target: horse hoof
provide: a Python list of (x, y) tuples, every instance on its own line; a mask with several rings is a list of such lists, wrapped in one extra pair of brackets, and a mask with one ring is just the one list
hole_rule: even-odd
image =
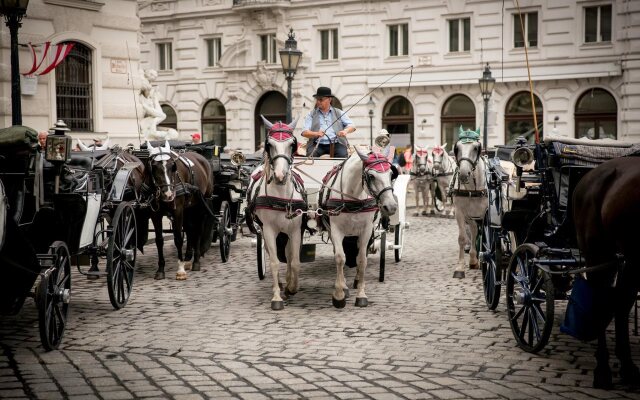
[(187, 279), (187, 275), (186, 272), (177, 272), (176, 275), (176, 280), (185, 280)]
[(87, 279), (90, 280), (95, 280), (99, 279), (99, 275), (87, 275)]
[(366, 298), (359, 298), (357, 297), (355, 302), (355, 306), (358, 307), (367, 307), (368, 305), (368, 299)]
[(157, 280), (161, 280), (165, 279), (165, 273), (163, 272), (156, 272), (154, 279)]
[(621, 383), (626, 385), (630, 385), (635, 387), (640, 385), (640, 371), (637, 366), (633, 365), (629, 367), (620, 367), (620, 373)]
[(201, 269), (200, 263), (199, 262), (197, 263), (193, 263), (191, 266), (191, 270), (194, 271), (200, 271)]
[(416, 212), (412, 215), (414, 216), (418, 216), (421, 214), (418, 212)]
[(284, 292), (285, 296), (290, 297), (294, 296), (297, 292), (298, 291), (291, 291), (287, 288), (285, 288)]
[(594, 374), (593, 387), (593, 388), (598, 389), (609, 390), (613, 389), (613, 385), (611, 376), (605, 376)]
[(421, 215), (426, 216), (429, 214), (425, 211), (422, 211)]
[(454, 271), (453, 278), (458, 278), (460, 279), (465, 278), (465, 272), (463, 271)]
[(196, 270), (195, 267), (191, 261), (187, 261), (185, 262), (184, 263), (184, 267), (185, 271)]
[(332, 298), (332, 302), (334, 307), (340, 309), (345, 307), (346, 303), (346, 298), (342, 299), (343, 300), (338, 300), (333, 297)]
[(471, 270), (475, 270), (479, 269), (479, 264), (475, 263), (477, 264), (469, 264), (469, 269)]
[(284, 301), (280, 300), (282, 301), (271, 301), (271, 309), (274, 311), (279, 311), (284, 309)]

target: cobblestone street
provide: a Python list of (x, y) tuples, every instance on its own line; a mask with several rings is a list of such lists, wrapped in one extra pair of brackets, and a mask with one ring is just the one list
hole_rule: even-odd
[[(128, 306), (115, 312), (109, 302), (105, 278), (90, 282), (74, 271), (70, 316), (61, 350), (44, 354), (39, 341), (36, 310), (31, 299), (27, 301), (20, 316), (0, 318), (0, 398), (81, 398), (124, 399), (141, 397), (186, 399), (338, 398), (342, 399), (495, 398), (570, 398), (640, 398), (640, 392), (619, 386), (611, 392), (591, 389), (595, 344), (580, 342), (558, 331), (566, 303), (556, 303), (556, 323), (550, 342), (538, 356), (517, 349), (508, 323), (503, 299), (496, 312), (488, 311), (484, 303), (480, 271), (468, 271), (465, 280), (451, 278), (457, 257), (457, 228), (454, 219), (410, 217), (402, 262), (395, 264), (392, 252), (387, 251), (385, 283), (378, 282), (379, 256), (370, 255), (367, 276), (368, 309), (355, 308), (353, 293), (344, 309), (335, 309), (330, 302), (335, 273), (330, 245), (319, 246), (315, 263), (303, 264), (299, 292), (281, 312), (270, 311), (271, 275), (258, 281), (254, 249), (248, 236), (232, 243), (230, 261), (222, 265), (216, 244), (205, 257), (202, 272), (189, 272), (188, 281), (174, 281), (176, 265), (173, 243), (166, 243), (167, 280), (154, 281), (156, 254), (154, 245), (147, 245), (145, 255), (139, 255), (135, 284)], [(640, 337), (631, 335), (633, 358), (640, 364)], [(356, 269), (347, 269), (347, 283), (352, 284)]]

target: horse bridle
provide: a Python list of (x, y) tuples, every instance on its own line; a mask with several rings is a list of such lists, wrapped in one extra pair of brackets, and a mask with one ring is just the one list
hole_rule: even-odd
[(173, 175), (177, 174), (177, 170), (169, 174), (167, 170), (167, 175), (170, 179), (170, 183), (165, 184), (157, 185), (154, 180), (153, 173), (153, 162), (158, 163), (162, 161), (167, 161), (165, 160), (156, 160), (156, 158), (162, 156), (167, 155), (172, 162), (177, 163), (177, 157), (175, 158), (172, 157), (171, 153), (165, 153), (161, 152), (149, 158), (149, 169), (151, 173), (151, 178), (157, 190), (155, 195), (158, 199), (163, 188), (169, 188), (174, 191), (176, 184), (171, 182), (176, 181), (173, 179), (171, 179)]
[[(363, 186), (365, 185), (370, 194), (376, 201), (378, 204), (381, 196), (387, 191), (393, 191), (392, 185), (385, 187), (376, 193), (373, 189), (371, 183), (371, 179), (367, 171), (371, 169), (377, 165), (383, 163), (389, 164), (389, 169), (393, 168), (387, 159), (379, 159), (369, 163), (365, 165), (362, 172), (362, 176)], [(393, 171), (391, 180), (393, 181)]]
[[(478, 149), (475, 160), (473, 160), (467, 157), (458, 158), (457, 147), (460, 142), (461, 141), (457, 141), (454, 147), (456, 149), (455, 154), (456, 163), (458, 167), (459, 168), (460, 168), (462, 161), (466, 161), (470, 163), (472, 167), (472, 172), (475, 171), (478, 162), (480, 158), (481, 148)], [(479, 145), (481, 144), (477, 141), (474, 141), (474, 145), (478, 144)], [(470, 143), (472, 142), (468, 142), (466, 143)]]
[[(414, 164), (416, 167), (416, 172), (412, 174), (418, 177), (422, 177), (430, 175), (428, 169), (428, 154), (425, 159), (425, 163), (424, 164), (416, 162)], [(426, 167), (424, 172), (421, 172), (419, 168), (421, 165), (425, 165)], [(421, 156), (419, 156), (416, 152), (416, 161), (420, 160)]]

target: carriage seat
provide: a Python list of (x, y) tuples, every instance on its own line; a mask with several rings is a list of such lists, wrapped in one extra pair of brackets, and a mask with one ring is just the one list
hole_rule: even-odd
[(86, 170), (91, 170), (92, 166), (92, 158), (82, 155), (71, 154), (71, 157), (67, 165), (71, 167), (75, 167), (80, 168)]

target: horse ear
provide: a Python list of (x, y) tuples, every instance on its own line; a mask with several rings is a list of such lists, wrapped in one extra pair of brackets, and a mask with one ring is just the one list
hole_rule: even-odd
[(445, 143), (441, 146), (443, 149), (443, 151), (444, 149), (446, 153), (446, 147), (448, 143)]
[(360, 152), (357, 147), (354, 147), (355, 150), (358, 155), (362, 161), (366, 161), (368, 158), (368, 156)]
[(475, 132), (476, 134), (480, 135), (481, 131), (480, 133), (480, 127), (478, 127)]
[(293, 121), (288, 124), (288, 127), (293, 131), (295, 128), (297, 124), (299, 118), (297, 116)]
[(165, 145), (162, 150), (165, 152), (170, 152), (170, 145), (168, 140), (165, 140)]
[(272, 128), (273, 124), (266, 119), (263, 115), (260, 115), (264, 123), (267, 128), (268, 129), (270, 130)]
[(110, 140), (111, 139), (107, 138), (102, 146), (95, 147), (96, 150), (107, 150)]
[(464, 130), (462, 125), (460, 125), (459, 128), (459, 133), (461, 136), (464, 132)]
[(79, 139), (77, 139), (78, 143), (79, 146), (81, 150), (86, 151), (91, 151), (91, 149), (87, 146)]

